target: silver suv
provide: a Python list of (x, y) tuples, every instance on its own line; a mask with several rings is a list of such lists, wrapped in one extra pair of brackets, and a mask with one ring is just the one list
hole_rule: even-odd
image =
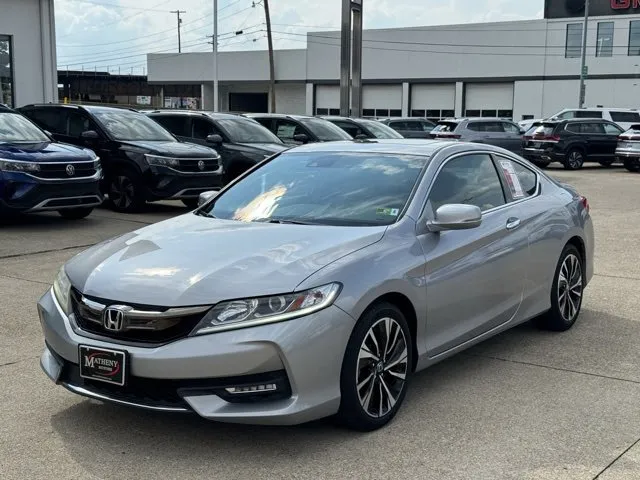
[(498, 146), (519, 154), (521, 153), (522, 147), (522, 138), (524, 131), (515, 123), (505, 119), (489, 118), (461, 118), (459, 119), (450, 119), (439, 121), (436, 127), (432, 130), (431, 134), (432, 138), (457, 140), (471, 142), (488, 144)]

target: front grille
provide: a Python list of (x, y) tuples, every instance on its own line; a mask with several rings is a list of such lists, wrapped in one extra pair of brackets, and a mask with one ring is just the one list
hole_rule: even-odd
[[(153, 345), (166, 343), (187, 337), (203, 317), (204, 313), (199, 313), (177, 317), (154, 320), (152, 327), (147, 329), (129, 330), (114, 332), (104, 328), (101, 310), (90, 307), (82, 298), (100, 305), (107, 307), (119, 302), (84, 296), (72, 288), (71, 299), (75, 322), (81, 330), (103, 337), (106, 337), (125, 342), (140, 343)], [(166, 312), (168, 308), (143, 305), (128, 304), (139, 311), (156, 312)]]
[(213, 158), (204, 158), (200, 159), (196, 158), (194, 159), (179, 159), (179, 165), (176, 169), (180, 171), (192, 173), (209, 172), (215, 171), (219, 169), (219, 159)]
[[(97, 170), (98, 162), (94, 161), (88, 162), (79, 162), (57, 163), (40, 163), (40, 171), (33, 173), (34, 176), (45, 179), (69, 179), (90, 177), (96, 174)], [(73, 175), (69, 175), (67, 172), (67, 165), (72, 165), (74, 169)]]
[[(174, 407), (190, 408), (183, 397), (207, 395), (216, 395), (231, 403), (252, 403), (285, 399), (291, 397), (291, 389), (286, 372), (282, 370), (258, 374), (230, 377), (195, 379), (156, 379), (129, 375), (124, 386), (120, 386), (92, 380), (81, 377), (79, 366), (69, 362), (56, 355), (63, 364), (61, 375), (59, 381), (73, 386), (78, 386), (113, 399), (144, 405), (156, 407)], [(277, 385), (277, 391), (251, 395), (230, 395), (224, 388), (239, 385), (264, 384), (271, 383)]]

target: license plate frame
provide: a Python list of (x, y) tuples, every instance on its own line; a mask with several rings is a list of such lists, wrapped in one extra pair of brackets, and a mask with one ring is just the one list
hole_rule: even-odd
[(128, 352), (123, 350), (115, 350), (106, 348), (87, 345), (79, 345), (79, 356), (80, 376), (84, 379), (102, 382), (123, 387), (126, 383), (127, 379), (128, 361)]

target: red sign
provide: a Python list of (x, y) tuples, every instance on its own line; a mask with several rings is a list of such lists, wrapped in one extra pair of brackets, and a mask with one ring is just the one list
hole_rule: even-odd
[(615, 10), (620, 10), (632, 8), (636, 8), (640, 7), (640, 0), (610, 0), (611, 2), (611, 8)]

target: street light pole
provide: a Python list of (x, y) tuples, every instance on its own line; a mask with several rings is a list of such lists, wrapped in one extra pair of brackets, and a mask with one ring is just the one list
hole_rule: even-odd
[(579, 99), (579, 108), (583, 108), (585, 100), (585, 80), (587, 75), (586, 68), (586, 52), (588, 24), (589, 8), (589, 0), (585, 0), (585, 11), (583, 27), (582, 49), (581, 56), (580, 84)]
[(213, 36), (212, 40), (213, 46), (213, 71), (214, 75), (213, 96), (213, 108), (214, 112), (218, 112), (219, 107), (218, 104), (218, 89), (219, 85), (218, 80), (218, 34), (218, 0), (213, 0), (213, 17), (214, 22), (213, 29)]

